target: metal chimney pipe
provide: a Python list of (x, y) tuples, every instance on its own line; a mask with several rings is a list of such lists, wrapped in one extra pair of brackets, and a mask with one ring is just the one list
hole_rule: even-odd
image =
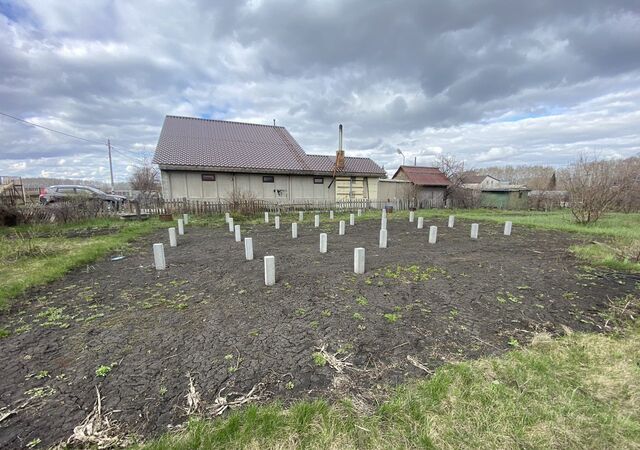
[(339, 150), (342, 151), (343, 147), (343, 128), (342, 124), (339, 124)]

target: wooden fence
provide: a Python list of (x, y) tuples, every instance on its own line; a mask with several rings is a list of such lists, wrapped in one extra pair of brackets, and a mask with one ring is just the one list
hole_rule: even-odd
[[(211, 201), (188, 199), (179, 199), (165, 200), (161, 198), (153, 198), (151, 199), (141, 199), (139, 203), (141, 212), (153, 215), (164, 214), (181, 214), (186, 213), (198, 215), (218, 214), (228, 212), (234, 212), (249, 215), (254, 215), (265, 211), (277, 213), (304, 211), (354, 211), (359, 209), (366, 210), (378, 210), (388, 207), (392, 207), (396, 210), (406, 210), (412, 208), (427, 208), (442, 207), (442, 205), (429, 201), (416, 202), (405, 200), (377, 201), (365, 199), (336, 201), (308, 201), (285, 203), (279, 203), (262, 200), (218, 201)], [(130, 212), (135, 212), (135, 201), (129, 207)]]

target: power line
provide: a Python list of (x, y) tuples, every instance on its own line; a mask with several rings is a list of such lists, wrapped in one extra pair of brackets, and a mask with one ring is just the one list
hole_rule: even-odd
[(101, 145), (105, 145), (107, 143), (90, 140), (64, 132), (50, 128), (37, 124), (33, 123), (6, 113), (0, 112), (0, 115), (2, 115), (32, 126), (44, 129), (48, 131), (56, 133), (87, 142)]
[[(100, 145), (107, 145), (107, 142), (101, 142), (88, 139), (84, 138), (68, 133), (57, 130), (25, 120), (7, 113), (1, 112), (0, 111), (0, 115), (8, 117), (15, 120), (26, 124), (34, 127), (41, 128), (45, 130), (63, 135), (69, 137), (84, 141), (90, 143)], [(144, 160), (138, 156), (132, 156), (134, 155), (131, 151), (131, 156), (124, 153), (126, 150), (112, 145), (111, 148), (122, 156), (131, 160), (138, 162), (143, 162)]]

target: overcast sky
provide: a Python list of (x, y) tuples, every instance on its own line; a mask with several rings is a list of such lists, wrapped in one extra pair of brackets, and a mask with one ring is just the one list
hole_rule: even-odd
[(49, 176), (108, 180), (107, 137), (115, 144), (114, 167), (117, 180), (124, 180), (137, 160), (152, 156), (165, 114), (254, 122), (284, 125), (308, 153), (333, 153), (337, 146), (337, 124), (344, 123), (346, 155), (369, 156), (387, 169), (395, 169), (403, 160), (394, 150), (401, 148), (410, 162), (428, 166), (437, 154), (452, 154), (475, 167), (502, 164), (568, 164), (579, 152), (596, 152), (605, 157), (627, 157), (640, 153), (640, 4), (639, 0), (459, 1), (422, 0), (278, 1), (36, 0), (15, 2), (0, 0), (0, 111), (97, 142), (93, 144), (40, 130), (0, 116), (0, 175)]

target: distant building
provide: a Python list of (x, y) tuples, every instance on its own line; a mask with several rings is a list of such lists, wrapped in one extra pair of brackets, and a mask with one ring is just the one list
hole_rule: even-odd
[(506, 184), (500, 180), (496, 178), (489, 175), (467, 174), (463, 174), (461, 182), (461, 187), (469, 189), (476, 189), (493, 188), (498, 187), (502, 184)]
[(528, 206), (528, 194), (530, 190), (526, 186), (518, 185), (510, 185), (507, 181), (502, 181), (488, 174), (477, 174), (470, 173), (462, 175), (461, 186), (475, 192), (474, 197), (478, 198), (479, 205), (483, 207), (503, 209), (526, 209)]
[[(391, 181), (396, 182), (395, 187), (398, 196), (403, 195), (405, 199), (417, 201), (417, 207), (440, 207), (444, 205), (445, 191), (452, 183), (440, 169), (433, 167), (409, 166), (404, 165), (399, 167), (393, 176)], [(381, 179), (380, 186), (380, 200), (393, 199), (384, 195), (386, 190), (395, 186)], [(400, 190), (401, 182), (408, 183)]]
[(508, 209), (528, 209), (528, 194), (530, 190), (524, 186), (513, 186), (505, 185), (505, 186), (493, 188), (485, 188), (480, 190), (480, 206), (489, 208)]
[(179, 199), (222, 200), (229, 199), (234, 193), (257, 199), (286, 203), (304, 202), (312, 200), (325, 201), (378, 199), (378, 179), (386, 174), (384, 170), (369, 158), (345, 157), (342, 148), (334, 155), (308, 155), (284, 127), (174, 116), (167, 116), (162, 127), (153, 162), (159, 165), (161, 173), (163, 196), (168, 199)]

